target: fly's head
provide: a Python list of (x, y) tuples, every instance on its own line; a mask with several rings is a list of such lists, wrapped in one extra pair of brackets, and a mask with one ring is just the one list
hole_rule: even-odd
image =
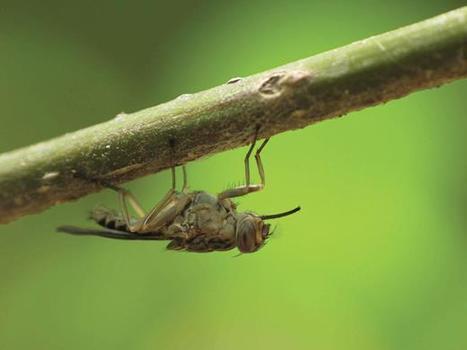
[(269, 235), (269, 229), (270, 225), (265, 223), (260, 217), (254, 214), (250, 213), (244, 213), (238, 215), (237, 225), (236, 230), (236, 244), (239, 250), (243, 253), (248, 253), (255, 252), (263, 246), (265, 241)]
[(265, 243), (265, 242), (270, 235), (270, 224), (265, 223), (266, 220), (282, 217), (292, 214), (300, 210), (300, 206), (287, 212), (270, 215), (257, 215), (253, 213), (243, 213), (237, 214), (236, 236), (236, 244), (241, 253), (250, 253), (258, 251)]

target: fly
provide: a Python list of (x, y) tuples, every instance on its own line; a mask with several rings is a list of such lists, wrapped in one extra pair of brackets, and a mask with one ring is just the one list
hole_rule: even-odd
[[(194, 252), (226, 251), (237, 247), (241, 253), (250, 253), (258, 251), (265, 243), (270, 235), (270, 226), (265, 221), (286, 216), (299, 211), (300, 207), (281, 213), (270, 215), (258, 215), (252, 212), (237, 212), (237, 207), (232, 198), (242, 196), (262, 190), (265, 185), (265, 174), (260, 154), (270, 139), (265, 139), (255, 153), (255, 158), (260, 178), (260, 184), (251, 184), (250, 179), (250, 171), (249, 160), (257, 141), (258, 128), (252, 143), (244, 159), (245, 173), (245, 185), (228, 189), (214, 196), (204, 191), (188, 191), (186, 166), (182, 165), (183, 175), (183, 186), (181, 191), (176, 190), (175, 166), (171, 168), (172, 178), (172, 187), (166, 194), (147, 214), (133, 194), (121, 187), (109, 184), (103, 184), (118, 193), (120, 208), (120, 213), (104, 208), (94, 209), (91, 213), (91, 217), (102, 229), (61, 226), (57, 228), (58, 231), (78, 235), (93, 235), (109, 238), (129, 240), (171, 240), (166, 249), (173, 250), (184, 250)], [(136, 214), (136, 219), (130, 215), (128, 203)]]

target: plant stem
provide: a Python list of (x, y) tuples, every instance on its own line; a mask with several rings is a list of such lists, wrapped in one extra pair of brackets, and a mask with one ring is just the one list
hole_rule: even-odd
[(0, 223), (6, 223), (27, 214), (38, 212), (52, 205), (76, 199), (101, 188), (97, 183), (85, 178), (99, 179), (116, 184), (149, 174), (211, 154), (249, 144), (256, 127), (260, 126), (260, 137), (266, 137), (289, 130), (295, 129), (404, 96), (418, 90), (434, 87), (467, 76), (467, 6), (403, 28), (370, 38), (249, 77), (234, 80), (209, 90), (189, 95), (182, 95), (172, 101), (131, 114), (120, 114), (112, 120), (38, 144), (0, 155)]

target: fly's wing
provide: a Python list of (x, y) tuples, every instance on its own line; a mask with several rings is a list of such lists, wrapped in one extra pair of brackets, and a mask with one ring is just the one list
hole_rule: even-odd
[(98, 236), (108, 238), (118, 239), (125, 240), (160, 240), (164, 237), (160, 234), (145, 234), (131, 233), (123, 231), (116, 230), (110, 229), (104, 229), (84, 228), (72, 226), (61, 226), (56, 229), (59, 233), (60, 232), (76, 235), (85, 235)]

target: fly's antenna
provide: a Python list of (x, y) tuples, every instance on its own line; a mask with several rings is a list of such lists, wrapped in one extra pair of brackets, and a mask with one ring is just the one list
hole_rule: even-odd
[(295, 208), (286, 212), (278, 213), (279, 214), (265, 215), (259, 216), (262, 220), (266, 220), (278, 218), (284, 217), (295, 213), (302, 209), (299, 206)]

